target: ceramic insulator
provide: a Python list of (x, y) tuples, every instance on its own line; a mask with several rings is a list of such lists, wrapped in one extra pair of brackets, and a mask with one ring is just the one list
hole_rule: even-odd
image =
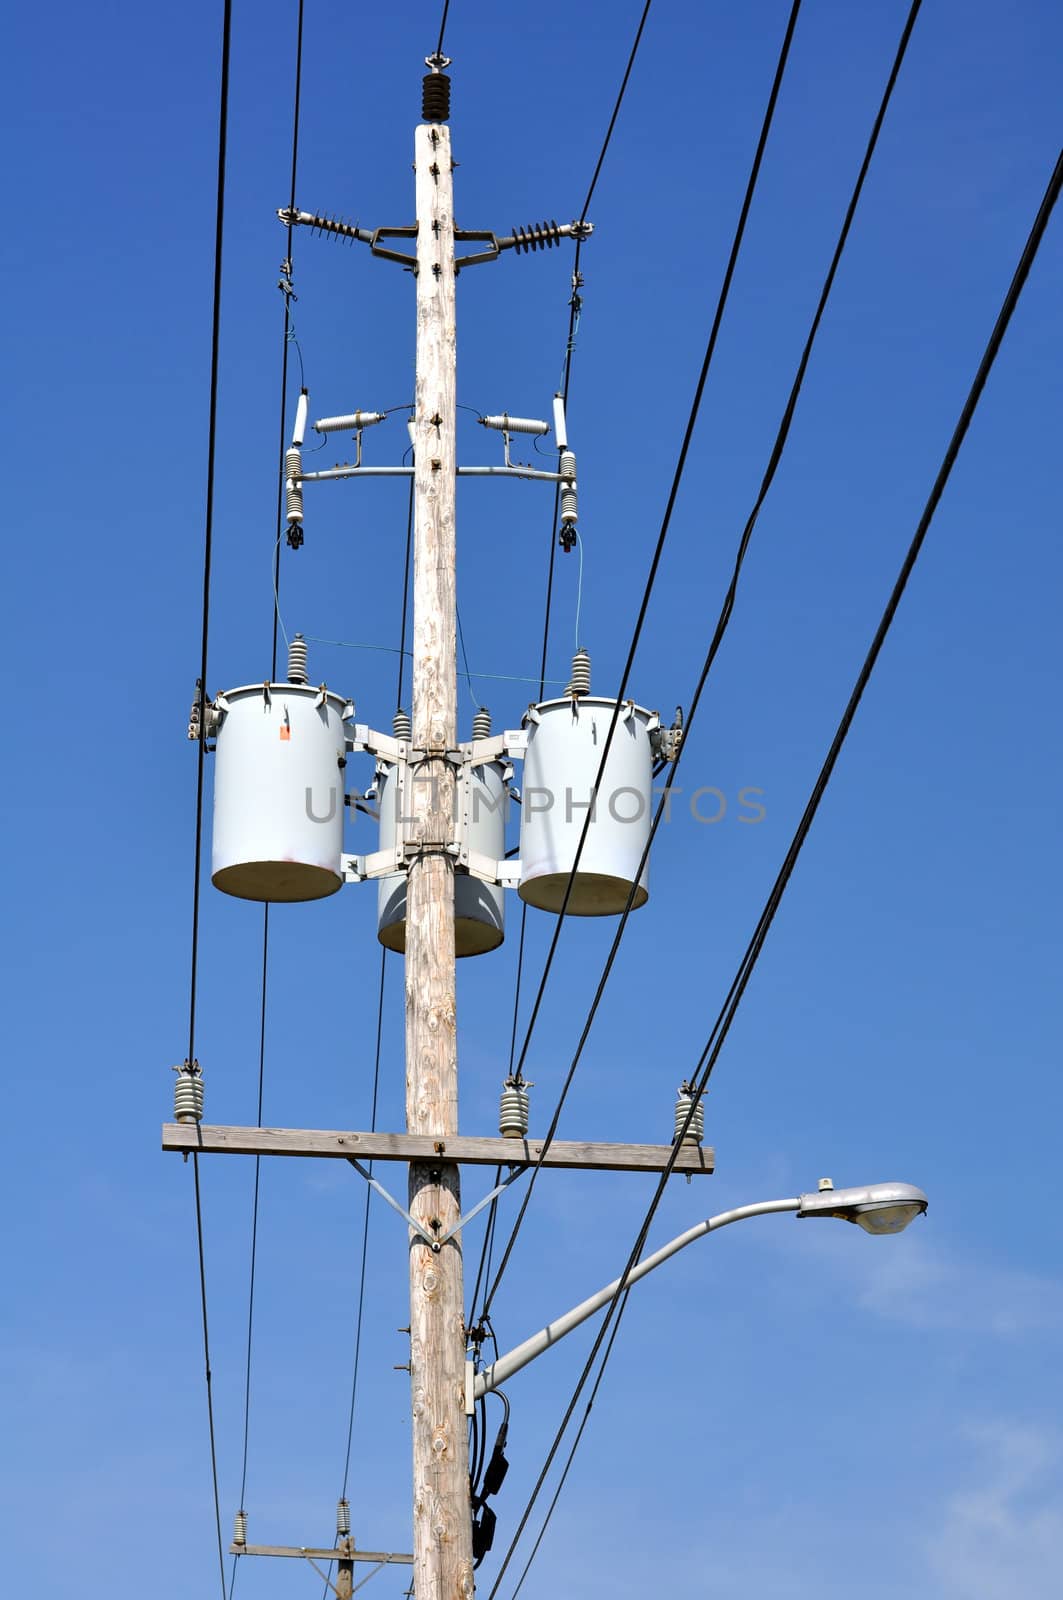
[(356, 431), (383, 422), (388, 414), (369, 411), (356, 410), (352, 413), (334, 417), (319, 419), (314, 425), (315, 431), (324, 434), (340, 431)]
[(500, 415), (483, 416), (479, 419), (482, 426), (501, 431), (544, 436), (550, 431), (550, 424), (545, 421), (511, 416), (504, 413)]
[(287, 681), (291, 683), (308, 683), (308, 651), (306, 642), (303, 636), (297, 632), (289, 643)]
[(351, 1530), (350, 1507), (349, 1501), (345, 1498), (341, 1498), (337, 1504), (336, 1528), (338, 1537), (344, 1537), (349, 1535)]
[(472, 736), (474, 740), (487, 739), (491, 733), (491, 713), (487, 708), (481, 707), (474, 715), (472, 726)]
[(285, 459), (286, 487), (286, 513), (289, 524), (295, 523), (301, 524), (303, 520), (303, 497), (301, 484), (298, 480), (301, 474), (301, 451), (293, 446), (286, 452)]
[(568, 449), (561, 453), (559, 469), (562, 480), (561, 491), (561, 519), (563, 524), (574, 524), (578, 519), (578, 497), (576, 479), (576, 461), (574, 453)]
[(178, 1071), (175, 1086), (174, 1104), (175, 1120), (179, 1123), (198, 1122), (202, 1121), (204, 1102), (203, 1079), (197, 1067), (194, 1071), (182, 1066)]
[(408, 742), (412, 739), (412, 721), (409, 713), (399, 708), (393, 716), (393, 735), (398, 740)]
[(679, 1091), (676, 1102), (673, 1138), (673, 1144), (682, 1138), (683, 1144), (701, 1145), (704, 1137), (705, 1114), (703, 1100), (699, 1099), (689, 1126), (684, 1135), (683, 1131), (694, 1096), (689, 1086), (685, 1085)]
[(503, 1138), (525, 1138), (529, 1124), (529, 1097), (527, 1084), (511, 1077), (506, 1079), (501, 1099), (500, 1112), (500, 1132)]
[(573, 695), (586, 695), (590, 693), (591, 685), (591, 659), (588, 652), (581, 647), (573, 657), (571, 681), (569, 692)]
[(430, 123), (444, 123), (448, 120), (450, 112), (450, 77), (440, 71), (430, 73), (422, 79), (422, 116), (424, 121)]
[(233, 1542), (238, 1545), (246, 1545), (247, 1539), (247, 1527), (248, 1521), (246, 1511), (240, 1509), (234, 1516), (234, 1535)]

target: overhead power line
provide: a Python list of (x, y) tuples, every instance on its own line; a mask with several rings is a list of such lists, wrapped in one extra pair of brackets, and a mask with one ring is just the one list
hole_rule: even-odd
[[(794, 0), (785, 30), (749, 176), (713, 318), (702, 365), (663, 516), (657, 544), (616, 704), (618, 712), (634, 657), (678, 493), (708, 374), (710, 369), (768, 139), (802, 0)], [(556, 1133), (559, 1119), (589, 1028), (588, 1023), (564, 1083), (538, 1160), (530, 1179), (484, 1306), (488, 1312), (503, 1276), (532, 1197), (543, 1158)], [(517, 1064), (518, 1073), (523, 1068), (559, 939), (561, 922), (579, 863), (580, 854), (592, 820), (588, 810), (562, 905), (562, 915), (558, 917)], [(626, 906), (591, 1010), (593, 1020), (633, 903), (633, 892)], [(643, 864), (666, 801), (662, 796), (643, 858)], [(600, 784), (609, 749), (608, 737), (594, 787)], [(745, 553), (742, 549), (735, 571), (735, 583)], [(610, 738), (616, 723), (616, 712), (610, 727)], [(641, 876), (641, 866), (634, 879), (636, 885)]]
[[(245, 1508), (249, 1453), (251, 1388), (261, 1160), (257, 1155), (254, 1161), (245, 1370), (242, 1458), (239, 1508)], [(284, 460), (288, 399), (288, 363), (292, 329), (290, 304), (293, 245), (293, 224), (288, 222), (286, 254), (280, 285), (283, 292), (283, 325), (279, 404), (278, 464)], [(263, 906), (261, 978), (256, 1126), (262, 1125), (267, 1024), (267, 993), (270, 927), (270, 905)], [(294, 212), (298, 162), (303, 42), (304, 0), (299, 0), (297, 15), (289, 194), (289, 216)], [(281, 627), (279, 592), (284, 500), (284, 474), (278, 470), (275, 540), (273, 550), (271, 682), (277, 679), (278, 653), (278, 634)], [(233, 1556), (228, 1591), (231, 1600), (240, 1557)]]
[[(585, 223), (631, 76), (652, 1), (645, 1), (609, 121), (582, 206), (579, 220)], [(572, 361), (581, 306), (581, 285), (580, 262), (583, 238), (577, 235), (573, 262), (567, 336), (563, 361), (561, 390), (567, 412), (570, 393)], [(560, 501), (560, 483), (555, 488), (550, 528), (544, 623), (541, 650), (538, 698), (542, 701), (547, 681), (547, 668), (557, 539), (556, 534)], [(522, 901), (515, 980), (508, 1072), (513, 1074), (521, 992), (528, 905)], [(471, 1321), (475, 1322), (475, 1306), (496, 1219), (497, 1201), (492, 1202), (485, 1232), (473, 1300)]]
[(438, 40), (435, 53), (437, 57), (441, 57), (443, 53), (445, 31), (448, 19), (450, 0), (444, 0), (441, 17)]
[[(206, 740), (206, 689), (208, 660), (219, 361), (230, 57), (232, 0), (224, 0), (219, 99), (219, 121), (210, 372), (205, 509), (199, 700), (199, 738), (197, 744), (197, 763), (190, 970), (188, 1064), (195, 1063), (195, 1037), (198, 984), (198, 957)], [(201, 1190), (197, 1151), (193, 1153), (194, 1200), (213, 1500), (221, 1592), (224, 1600), (226, 1588), (218, 1477), (207, 1301)]]
[[(628, 1279), (639, 1258), (685, 1134), (707, 1085), (821, 802), (946, 487), (1063, 186), (1063, 154), (1061, 150), (911, 542), (788, 851), (691, 1079), (694, 1091), (684, 1127), (679, 1130), (671, 1158), (661, 1177), (574, 1393), (489, 1600), (494, 1595), (607, 1334), (615, 1313), (616, 1319), (592, 1394), (591, 1405), (599, 1387), (626, 1301)], [(582, 1424), (564, 1470), (566, 1475), (583, 1430)]]
[[(364, 1313), (370, 1214), (372, 1191), (367, 1183), (365, 1192), (356, 1313), (351, 1385), (341, 1497), (346, 1498), (348, 1486), (354, 1434)], [(404, 560), (403, 586), (396, 691), (396, 709), (402, 708), (408, 617), (409, 585), (414, 513), (414, 492), (412, 478), (409, 493)], [(387, 950), (382, 946), (379, 978), (370, 1131), (376, 1131), (382, 1049)], [(322, 1600), (328, 1600), (330, 1578), (326, 1577)], [(370, 1161), (368, 1171), (372, 1173), (374, 1164)], [(330, 1561), (328, 1568), (329, 1576), (333, 1565)]]

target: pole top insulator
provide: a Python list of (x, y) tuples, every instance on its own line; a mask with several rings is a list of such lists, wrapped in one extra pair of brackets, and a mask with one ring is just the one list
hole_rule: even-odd
[(450, 115), (450, 79), (442, 69), (450, 64), (450, 59), (440, 54), (426, 58), (426, 64), (431, 69), (422, 81), (422, 119), (428, 123), (446, 123)]

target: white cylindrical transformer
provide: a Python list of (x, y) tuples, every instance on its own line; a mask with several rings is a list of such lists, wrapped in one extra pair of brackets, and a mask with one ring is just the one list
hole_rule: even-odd
[[(523, 775), (520, 842), (521, 875), (518, 892), (526, 903), (559, 914), (575, 860), (616, 701), (583, 694), (549, 701), (531, 708), (522, 722), (529, 735)], [(660, 725), (658, 715), (626, 701), (622, 705), (566, 912), (578, 916), (616, 915), (623, 911), (637, 874), (652, 822), (652, 754), (650, 733)], [(641, 907), (648, 897), (646, 869), (642, 870), (631, 908)]]
[[(502, 766), (497, 762), (463, 769), (456, 782), (456, 807), (465, 814), (467, 848), (497, 861), (505, 856), (505, 821), (508, 796)], [(485, 882), (462, 870), (455, 875), (455, 953), (457, 957), (477, 955), (496, 949), (504, 939), (504, 893), (501, 887)], [(407, 883), (404, 872), (380, 878), (378, 889), (378, 938), (385, 947), (398, 952), (405, 952)], [(379, 849), (393, 849), (399, 834), (399, 819), (410, 812), (396, 777), (397, 768), (381, 763), (377, 776), (380, 818)]]
[(345, 719), (353, 715), (353, 707), (340, 696), (306, 683), (274, 683), (240, 687), (219, 696), (215, 775), (212, 881), (220, 890), (240, 898), (271, 902), (305, 901), (329, 896), (341, 887), (344, 804)]

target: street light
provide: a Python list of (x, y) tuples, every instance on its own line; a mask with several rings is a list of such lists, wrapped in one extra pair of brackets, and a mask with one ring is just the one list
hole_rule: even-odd
[(801, 1196), (797, 1216), (820, 1216), (837, 1217), (854, 1223), (873, 1235), (899, 1234), (917, 1215), (925, 1214), (929, 1204), (925, 1193), (913, 1185), (902, 1183), (886, 1183), (860, 1188), (834, 1189), (831, 1179), (821, 1179), (816, 1194)]
[[(630, 1287), (690, 1243), (727, 1225), (756, 1216), (780, 1212), (796, 1212), (798, 1217), (833, 1216), (856, 1224), (875, 1236), (898, 1233), (929, 1207), (925, 1192), (910, 1184), (893, 1182), (854, 1188), (835, 1189), (830, 1179), (821, 1179), (817, 1192), (780, 1200), (764, 1201), (726, 1211), (699, 1223), (636, 1264), (628, 1275), (625, 1286)], [(472, 1377), (470, 1399), (477, 1400), (500, 1385), (613, 1299), (622, 1281), (618, 1278)]]

